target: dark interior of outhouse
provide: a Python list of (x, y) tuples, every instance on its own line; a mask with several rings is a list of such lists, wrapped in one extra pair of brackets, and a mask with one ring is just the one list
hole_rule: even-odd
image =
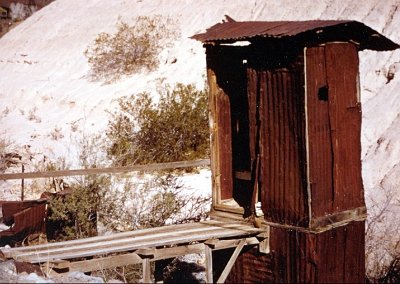
[[(260, 80), (254, 77), (267, 70), (285, 70), (303, 77), (303, 51), (299, 44), (292, 40), (263, 39), (254, 41), (244, 46), (238, 46), (226, 44), (207, 46), (208, 66), (216, 75), (218, 85), (229, 98), (229, 111), (222, 109), (224, 105), (219, 109), (220, 115), (225, 117), (228, 112), (230, 119), (230, 140), (232, 152), (228, 153), (232, 162), (232, 178), (233, 186), (232, 190), (221, 187), (221, 193), (222, 199), (233, 198), (245, 211), (245, 215), (250, 214), (254, 201), (252, 203), (253, 192), (255, 183), (259, 183), (257, 195), (255, 202), (261, 201), (261, 191), (263, 187), (262, 177), (257, 176), (257, 155), (259, 155), (261, 139), (260, 119), (264, 119), (260, 114)], [(255, 98), (250, 99), (249, 91), (256, 92)], [(304, 98), (304, 84), (299, 88), (303, 93), (298, 96)], [(226, 131), (222, 122), (220, 131)], [(252, 75), (250, 70), (257, 70)], [(249, 90), (249, 86), (253, 86), (253, 90)], [(249, 105), (249, 99), (253, 101)]]

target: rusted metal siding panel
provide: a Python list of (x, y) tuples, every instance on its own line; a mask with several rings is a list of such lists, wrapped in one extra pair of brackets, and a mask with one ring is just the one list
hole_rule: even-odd
[(360, 283), (365, 281), (365, 228), (365, 222), (364, 221), (360, 222), (354, 222), (347, 226), (342, 228), (346, 233), (346, 243), (344, 249), (345, 253), (344, 260), (345, 258), (344, 275), (343, 283)]
[(10, 226), (14, 221), (14, 214), (15, 214), (28, 208), (33, 207), (39, 204), (44, 203), (45, 203), (45, 200), (27, 200), (25, 201), (2, 201), (2, 210), (3, 220), (6, 225)]
[(22, 211), (15, 214), (15, 224), (12, 230), (15, 234), (24, 233), (27, 235), (33, 233), (41, 233), (45, 232), (44, 227), (45, 229), (46, 208), (46, 204), (41, 204), (25, 209)]
[(315, 266), (312, 265), (312, 261), (308, 243), (311, 239), (311, 235), (281, 228), (271, 228), (271, 244), (270, 242), (271, 252), (273, 255), (275, 271), (274, 270), (276, 283), (297, 283), (311, 282), (306, 279), (315, 279), (315, 275), (316, 271)]
[(249, 190), (250, 197), (248, 202), (249, 210), (250, 212), (254, 212), (254, 206), (257, 201), (260, 182), (260, 158), (261, 120), (261, 116), (260, 114), (263, 108), (262, 100), (260, 95), (261, 91), (259, 85), (259, 76), (257, 71), (251, 68), (247, 68), (247, 80), (248, 90), (247, 94), (248, 102), (249, 124), (249, 147), (251, 166), (250, 170), (251, 174), (251, 180), (249, 183)]
[(339, 43), (327, 44), (325, 48), (327, 81), (329, 88), (329, 114), (331, 129), (331, 133), (333, 156), (333, 167), (334, 193), (332, 207), (332, 212), (337, 212), (348, 209), (360, 207), (364, 205), (362, 178), (361, 175), (361, 144), (360, 140), (361, 128), (361, 106), (358, 100), (358, 56), (357, 49), (353, 44)]
[(293, 36), (310, 30), (322, 28), (330, 26), (334, 26), (339, 24), (350, 23), (350, 21), (320, 21), (278, 21), (270, 22), (252, 21), (242, 22), (230, 21), (222, 23), (219, 23), (209, 28), (206, 33), (193, 36), (192, 38), (203, 41), (219, 40), (252, 38), (258, 36), (274, 37)]
[(257, 115), (257, 108), (259, 108), (259, 100), (258, 96), (259, 92), (258, 87), (258, 79), (257, 72), (252, 69), (248, 69), (247, 71), (248, 83), (247, 81), (248, 87), (248, 101), (249, 123), (249, 149), (250, 153), (251, 165), (254, 167), (253, 165), (257, 155), (256, 150), (258, 142), (257, 138), (257, 128), (259, 123)]
[(271, 251), (275, 269), (275, 283), (312, 283), (316, 282), (325, 283), (363, 283), (365, 278), (365, 272), (364, 263), (365, 259), (364, 252), (364, 222), (355, 222), (345, 226), (332, 229), (323, 233), (315, 234), (295, 231), (279, 228), (271, 228)]
[[(260, 254), (257, 247), (253, 247), (251, 248), (244, 248), (242, 253), (238, 257), (232, 269), (225, 282), (226, 283), (275, 283), (274, 267), (274, 263), (272, 254)], [(232, 254), (233, 250), (226, 250), (222, 251), (216, 251), (214, 257), (215, 269), (216, 275), (219, 275), (224, 266), (223, 264), (227, 263), (228, 259)]]
[(305, 134), (303, 72), (297, 69), (283, 68), (270, 71), (262, 71), (258, 72), (261, 97), (261, 123), (262, 127), (261, 144), (261, 201), (266, 220), (273, 222), (303, 226), (307, 224), (308, 220), (306, 177)]
[(365, 253), (364, 248), (365, 244), (364, 235), (365, 222), (355, 222), (345, 226), (336, 228), (315, 236), (317, 241), (315, 261), (318, 273), (318, 281), (322, 283), (361, 283), (365, 282)]
[(36, 233), (45, 233), (46, 203), (42, 203), (35, 201), (29, 201), (13, 202), (11, 201), (8, 208), (14, 210), (19, 203), (21, 210), (13, 214), (12, 227), (6, 230), (0, 232), (0, 244), (3, 245), (8, 244), (13, 245), (24, 240), (28, 235)]
[(367, 49), (378, 50), (393, 50), (399, 48), (398, 45), (369, 27), (357, 21), (299, 21), (281, 21), (267, 22), (253, 21), (237, 22), (233, 20), (228, 20), (227, 22), (219, 23), (207, 29), (206, 33), (197, 34), (191, 37), (192, 38), (204, 42), (230, 42), (240, 40), (250, 40), (264, 38), (280, 39), (283, 38), (294, 38), (298, 41), (304, 42), (304, 44), (315, 42), (329, 42), (338, 41), (357, 42), (359, 50)]

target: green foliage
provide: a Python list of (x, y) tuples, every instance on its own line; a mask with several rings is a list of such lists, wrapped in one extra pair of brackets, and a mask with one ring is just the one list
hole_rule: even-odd
[[(96, 222), (101, 223), (106, 231), (123, 231), (150, 227), (161, 226), (166, 224), (198, 221), (206, 216), (206, 207), (210, 202), (210, 197), (195, 197), (185, 194), (186, 189), (178, 180), (177, 176), (170, 174), (163, 175), (155, 173), (151, 175), (132, 176), (126, 175), (119, 176), (101, 175), (92, 175), (70, 180), (54, 180), (50, 186), (56, 191), (63, 189), (71, 193), (52, 199), (49, 205), (49, 218), (48, 227), (52, 229), (53, 233), (50, 238), (58, 240), (65, 240), (93, 236), (97, 234)], [(80, 160), (83, 168), (95, 168), (101, 166), (104, 157), (98, 153), (102, 142), (99, 135), (94, 137), (85, 137), (79, 142), (80, 148)], [(48, 162), (47, 169), (52, 170), (65, 167), (65, 161), (61, 159), (53, 163)]]
[[(112, 188), (112, 180), (110, 176), (100, 175), (90, 175), (66, 181), (63, 179), (53, 179), (50, 187), (55, 191), (65, 190), (66, 194), (60, 195), (50, 200), (49, 209), (48, 227), (50, 227), (50, 237), (59, 240), (65, 240), (88, 237), (97, 235), (97, 216), (104, 208), (108, 208), (107, 202), (109, 201), (107, 197)], [(101, 140), (99, 135), (88, 137), (83, 136), (80, 140), (75, 141), (79, 146), (79, 160), (82, 168), (95, 168), (102, 165), (101, 160), (103, 159), (98, 150), (101, 146)], [(66, 168), (65, 159), (61, 158), (54, 162), (48, 161), (45, 168), (47, 171), (58, 170), (62, 170)]]
[(104, 80), (108, 83), (118, 80), (123, 75), (130, 75), (142, 71), (154, 71), (159, 65), (158, 55), (162, 49), (171, 45), (172, 40), (176, 38), (178, 34), (173, 22), (170, 18), (165, 18), (159, 15), (153, 16), (141, 16), (136, 19), (135, 23), (131, 26), (123, 22), (118, 23), (116, 34), (111, 34), (103, 32), (98, 35), (92, 44), (88, 47), (84, 53), (87, 58), (92, 70), (92, 77), (97, 80)]
[(102, 197), (109, 187), (110, 185), (110, 181), (108, 177), (91, 177), (85, 178), (80, 181), (73, 184), (71, 186), (68, 190), (69, 194), (57, 196), (51, 199), (49, 206), (48, 222), (48, 226), (53, 226), (52, 235), (58, 240), (65, 240), (89, 237), (97, 235), (97, 213), (101, 205)]
[(192, 85), (177, 84), (172, 90), (166, 85), (164, 91), (159, 91), (159, 100), (156, 104), (148, 93), (141, 93), (135, 96), (125, 97), (118, 100), (119, 110), (113, 114), (108, 126), (107, 136), (110, 142), (107, 151), (108, 156), (112, 159), (115, 165), (123, 166), (138, 163), (144, 164), (190, 160), (207, 157), (209, 153), (209, 140), (207, 95), (206, 91), (199, 91)]

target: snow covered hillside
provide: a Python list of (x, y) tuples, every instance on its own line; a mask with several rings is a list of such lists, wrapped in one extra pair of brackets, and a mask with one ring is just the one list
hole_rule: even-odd
[[(106, 127), (109, 116), (105, 110), (112, 111), (115, 106), (114, 99), (146, 90), (154, 91), (160, 82), (177, 83), (194, 83), (201, 89), (205, 79), (205, 56), (202, 44), (188, 38), (222, 20), (226, 14), (239, 21), (250, 20), (283, 20), (344, 19), (360, 21), (388, 37), (395, 42), (400, 43), (400, 35), (397, 31), (400, 24), (400, 0), (368, 0), (361, 2), (346, 0), (303, 1), (289, 0), (278, 1), (266, 0), (115, 0), (111, 1), (99, 0), (57, 0), (36, 13), (0, 39), (0, 137), (10, 139), (19, 145), (30, 145), (29, 151), (43, 154), (51, 158), (59, 156), (66, 157), (67, 162), (74, 164), (78, 158), (73, 142), (83, 136), (101, 132)], [(363, 178), (366, 192), (371, 195), (383, 188), (398, 188), (400, 177), (400, 75), (396, 73), (400, 68), (400, 51), (390, 52), (379, 52), (365, 51), (360, 53), (360, 74), (363, 112), (362, 137)], [(89, 66), (84, 55), (85, 50), (100, 32), (114, 32), (118, 21), (133, 23), (137, 16), (160, 14), (177, 19), (181, 35), (174, 46), (163, 51), (160, 55), (161, 65), (157, 71), (132, 75), (112, 84), (91, 81), (88, 76)], [(387, 77), (388, 72), (394, 73), (394, 78), (388, 82)]]

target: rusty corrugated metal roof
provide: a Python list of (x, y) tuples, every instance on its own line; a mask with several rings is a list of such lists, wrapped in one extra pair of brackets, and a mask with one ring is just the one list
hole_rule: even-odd
[(228, 20), (217, 24), (207, 29), (205, 33), (197, 34), (191, 37), (204, 43), (218, 43), (231, 42), (243, 40), (253, 40), (257, 38), (275, 38), (294, 37), (301, 38), (305, 43), (308, 41), (321, 41), (319, 42), (338, 40), (345, 40), (354, 42), (358, 44), (360, 50), (366, 49), (379, 50), (393, 50), (399, 48), (400, 46), (390, 40), (362, 23), (355, 21), (335, 21), (331, 20), (325, 21), (320, 20), (310, 21), (276, 21), (272, 22), (254, 21), (236, 22), (228, 16), (226, 16)]

